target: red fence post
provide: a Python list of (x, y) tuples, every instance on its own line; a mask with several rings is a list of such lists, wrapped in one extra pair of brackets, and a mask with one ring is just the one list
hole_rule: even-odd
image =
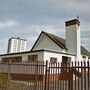
[(10, 82), (10, 70), (11, 60), (8, 60), (10, 61), (6, 64), (8, 65), (7, 70), (7, 81), (6, 90), (8, 90)]
[(48, 89), (46, 88), (47, 86), (47, 80), (48, 68), (48, 61), (46, 61), (46, 65), (45, 72), (45, 83), (44, 90)]
[(87, 61), (87, 66), (88, 72), (87, 70), (88, 74), (87, 75), (88, 79), (87, 84), (88, 82), (88, 90), (89, 90), (89, 86), (90, 80), (89, 82), (90, 79), (89, 74), (90, 76), (89, 65), (89, 61)]
[(35, 64), (35, 85), (34, 90), (38, 90), (38, 61), (36, 61)]

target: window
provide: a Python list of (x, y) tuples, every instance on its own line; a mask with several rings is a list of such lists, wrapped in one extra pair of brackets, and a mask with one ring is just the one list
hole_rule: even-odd
[(51, 57), (50, 59), (50, 63), (53, 64), (57, 63), (57, 58)]
[(62, 66), (61, 71), (62, 73), (65, 72), (63, 73), (68, 72), (68, 69), (63, 67), (71, 66), (70, 65), (71, 57), (63, 56), (62, 57), (62, 61), (61, 68)]
[(69, 62), (71, 62), (71, 57), (62, 56), (62, 63), (65, 67), (66, 66), (70, 64)]
[(22, 57), (20, 56), (18, 57), (14, 57), (12, 58), (12, 62), (21, 62), (22, 61)]
[(28, 57), (28, 61), (37, 61), (38, 59), (38, 55), (36, 54), (34, 55), (29, 55)]
[(81, 57), (85, 59), (86, 57), (87, 56), (83, 56)]
[(67, 64), (68, 60), (68, 57), (62, 56), (62, 63)]
[(87, 58), (90, 59), (90, 57)]
[(8, 57), (2, 58), (2, 62), (10, 62), (8, 61), (15, 62), (21, 62), (22, 60), (22, 56), (17, 56), (19, 57)]

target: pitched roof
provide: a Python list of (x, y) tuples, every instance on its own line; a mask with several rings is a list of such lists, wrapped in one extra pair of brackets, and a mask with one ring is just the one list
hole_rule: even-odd
[(46, 35), (57, 44), (57, 45), (63, 49), (67, 49), (65, 43), (66, 43), (65, 39), (62, 38), (49, 33), (45, 32), (42, 32)]
[(81, 54), (87, 55), (90, 56), (90, 53), (85, 47), (81, 46)]
[[(52, 34), (42, 31), (42, 33), (44, 33), (46, 35), (57, 44), (60, 48), (68, 50), (66, 47), (66, 40), (62, 38)], [(90, 56), (90, 53), (85, 47), (81, 46), (81, 54)]]

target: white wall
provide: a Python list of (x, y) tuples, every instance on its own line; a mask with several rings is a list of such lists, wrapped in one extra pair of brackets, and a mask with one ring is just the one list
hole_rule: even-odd
[[(0, 60), (1, 62), (2, 58), (7, 57), (13, 57), (22, 56), (22, 61), (27, 61), (28, 59), (28, 55), (31, 55), (38, 54), (38, 60), (42, 61), (42, 60), (46, 61), (47, 59), (49, 63), (50, 61), (50, 57), (52, 57), (57, 58), (57, 62), (61, 62), (62, 60), (62, 56), (71, 57), (71, 61), (76, 61), (77, 60), (75, 55), (70, 55), (72, 54), (69, 55), (65, 53), (52, 51), (46, 51), (48, 50), (44, 51), (34, 52), (19, 54), (9, 55), (6, 55), (0, 56)], [(83, 61), (88, 61), (88, 56), (86, 56), (86, 59), (82, 59), (84, 58), (80, 59)], [(79, 61), (80, 61), (81, 60), (79, 60)]]
[(6, 57), (4, 58), (9, 57), (13, 57), (22, 56), (22, 61), (27, 61), (28, 59), (28, 55), (32, 55), (37, 54), (38, 56), (38, 60), (41, 60), (39, 61), (43, 60), (43, 51), (39, 52), (33, 52), (20, 54), (7, 55), (0, 56), (0, 60), (1, 62), (2, 58)]
[(62, 60), (62, 56), (71, 57), (71, 61), (75, 61), (75, 56), (71, 55), (70, 55), (59, 53), (52, 52), (44, 51), (44, 61), (48, 60), (50, 63), (50, 57), (54, 57), (57, 58), (57, 62), (61, 62)]
[(85, 58), (82, 57), (82, 61), (87, 61), (85, 62), (89, 61), (88, 56), (84, 55), (81, 55), (87, 57)]
[(73, 55), (68, 55), (64, 53), (52, 51), (46, 51), (48, 50), (44, 51), (34, 52), (19, 54), (9, 55), (6, 55), (0, 56), (0, 60), (1, 62), (2, 58), (7, 57), (16, 57), (14, 56), (18, 57), (16, 56), (22, 56), (22, 61), (27, 61), (28, 59), (28, 55), (31, 55), (38, 54), (38, 60), (42, 61), (42, 60), (46, 61), (47, 59), (50, 63), (50, 57), (52, 57), (57, 58), (57, 62), (61, 62), (62, 60), (62, 56), (71, 57), (71, 61), (75, 61), (75, 56)]
[(71, 53), (75, 53), (77, 57), (76, 56), (77, 60), (80, 60), (81, 58), (81, 51), (80, 38), (80, 26), (76, 24), (74, 25), (66, 26), (66, 47), (68, 48), (68, 52)]
[(33, 50), (36, 50), (45, 49), (59, 51), (63, 51), (60, 47), (49, 38), (44, 34), (42, 34), (37, 43), (34, 47)]

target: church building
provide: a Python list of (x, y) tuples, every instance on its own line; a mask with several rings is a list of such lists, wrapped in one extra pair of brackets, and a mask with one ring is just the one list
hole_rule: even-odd
[(59, 62), (63, 62), (80, 61), (86, 61), (90, 60), (90, 52), (86, 49), (85, 48), (85, 47), (81, 45), (80, 38), (80, 21), (78, 19), (74, 19), (72, 20), (66, 21), (65, 23), (66, 33), (65, 31), (66, 35), (66, 39), (64, 39), (59, 36), (54, 35), (50, 33), (42, 31), (41, 33), (34, 44), (30, 51), (21, 52), (15, 53), (1, 54), (0, 57), (0, 61), (4, 62), (8, 62), (10, 59), (11, 61), (12, 62), (30, 61), (28, 62), (36, 61), (44, 61), (48, 60), (50, 62), (54, 64), (54, 63)]

